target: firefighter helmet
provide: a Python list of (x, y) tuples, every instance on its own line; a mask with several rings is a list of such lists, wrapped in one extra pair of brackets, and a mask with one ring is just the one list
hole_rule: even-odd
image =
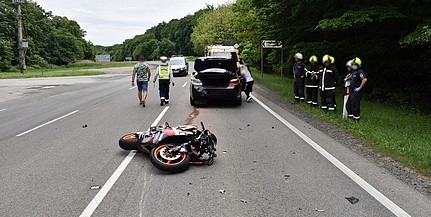
[(303, 55), (300, 53), (296, 53), (294, 56), (295, 59), (303, 60)]
[(350, 60), (346, 63), (346, 67), (351, 67), (352, 66), (353, 60)]
[(318, 60), (317, 56), (314, 55), (310, 57), (309, 62), (317, 63), (318, 61)]
[(324, 63), (329, 61), (332, 65), (335, 61), (335, 58), (329, 55), (324, 55), (322, 59), (323, 64)]
[(358, 65), (360, 67), (361, 67), (362, 63), (361, 59), (357, 57), (355, 57), (352, 61), (352, 65), (354, 63)]

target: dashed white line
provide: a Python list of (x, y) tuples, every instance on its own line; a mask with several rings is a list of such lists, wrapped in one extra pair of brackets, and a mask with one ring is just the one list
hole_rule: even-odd
[(132, 86), (134, 87), (129, 88), (129, 90), (135, 89), (137, 86)]
[(354, 172), (349, 168), (342, 163), (328, 152), (307, 136), (286, 120), (274, 111), (261, 101), (254, 96), (252, 96), (253, 99), (272, 115), (276, 118), (292, 131), (306, 142), (319, 153), (340, 170), (363, 189), (383, 205), (395, 215), (401, 217), (406, 217), (410, 216), (407, 212), (402, 209), (397, 205), (372, 186)]
[(38, 129), (50, 124), (67, 117), (76, 113), (80, 111), (79, 110), (75, 110), (75, 111), (69, 113), (58, 118), (52, 120), (43, 124), (26, 131), (15, 136), (18, 137), (19, 137), (31, 132)]
[(189, 82), (185, 82), (182, 86), (183, 89), (187, 84)]
[[(96, 195), (84, 210), (81, 214), (80, 217), (90, 217), (94, 212), (98, 206), (110, 190), (121, 175), (136, 154), (136, 151), (131, 151), (107, 181)], [(155, 121), (153, 122), (151, 126), (156, 126), (167, 112), (169, 108), (169, 106), (164, 108), (164, 109), (159, 115)]]

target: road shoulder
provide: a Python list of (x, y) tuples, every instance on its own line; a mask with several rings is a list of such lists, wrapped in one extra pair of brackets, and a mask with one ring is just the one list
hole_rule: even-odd
[(288, 111), (303, 121), (319, 130), (326, 132), (331, 138), (363, 157), (374, 163), (380, 167), (383, 168), (397, 178), (414, 189), (431, 199), (431, 177), (426, 177), (407, 167), (406, 167), (399, 162), (389, 157), (382, 155), (372, 148), (372, 146), (367, 142), (357, 138), (346, 130), (329, 123), (325, 122), (306, 113), (296, 106), (285, 100), (280, 96), (267, 88), (260, 85), (255, 85), (255, 91), (257, 93), (286, 111)]

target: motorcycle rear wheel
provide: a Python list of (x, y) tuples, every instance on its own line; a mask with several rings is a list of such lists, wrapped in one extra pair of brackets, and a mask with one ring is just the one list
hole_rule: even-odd
[(170, 148), (165, 144), (163, 144), (152, 149), (150, 156), (150, 160), (153, 165), (157, 168), (163, 171), (170, 172), (180, 172), (185, 170), (189, 167), (190, 157), (188, 153), (179, 153), (174, 156), (167, 156), (166, 151)]
[(129, 133), (131, 134), (124, 135), (119, 141), (119, 145), (122, 149), (127, 150), (138, 150), (139, 141), (139, 137), (138, 135), (134, 133)]

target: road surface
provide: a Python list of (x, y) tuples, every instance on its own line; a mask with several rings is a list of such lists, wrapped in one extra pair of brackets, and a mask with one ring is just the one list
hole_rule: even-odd
[[(171, 90), (171, 104), (162, 108), (159, 104), (157, 89), (150, 85), (150, 93), (146, 108), (139, 107), (135, 89), (130, 87), (130, 69), (119, 68), (108, 72), (115, 74), (91, 77), (12, 80), (0, 80), (0, 212), (2, 216), (229, 216), (431, 216), (431, 201), (384, 170), (332, 139), (327, 135), (304, 122), (256, 92), (251, 103), (245, 103), (240, 107), (225, 105), (210, 105), (204, 108), (196, 108), (189, 105), (189, 87), (190, 77), (175, 78), (175, 86)], [(206, 126), (219, 137), (218, 156), (213, 166), (191, 166), (189, 170), (179, 174), (167, 174), (153, 167), (145, 154), (120, 150), (117, 140), (124, 134), (135, 131), (144, 131), (158, 121), (167, 121), (172, 125), (205, 122)], [(354, 197), (351, 204), (347, 198)]]

